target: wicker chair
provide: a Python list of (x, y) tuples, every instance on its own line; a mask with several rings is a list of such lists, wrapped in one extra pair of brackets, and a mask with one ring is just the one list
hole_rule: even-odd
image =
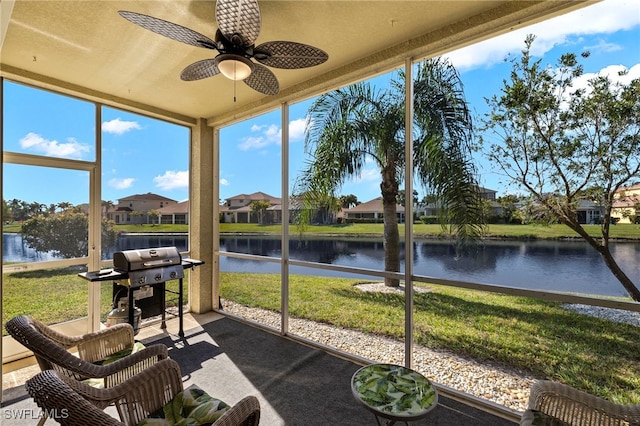
[(520, 426), (545, 425), (598, 426), (640, 426), (640, 405), (625, 405), (615, 404), (611, 402), (560, 383), (549, 381), (538, 381), (532, 385), (527, 409), (522, 416)]
[[(169, 358), (161, 361), (137, 375), (112, 388), (104, 389), (97, 389), (51, 370), (42, 372), (26, 382), (26, 389), (41, 409), (50, 414), (53, 419), (63, 425), (90, 425), (94, 426), (135, 425), (173, 400), (176, 395), (183, 390), (182, 378), (178, 364)], [(247, 396), (225, 412), (213, 425), (218, 426), (257, 426), (260, 418), (260, 408), (258, 399), (253, 396)], [(95, 406), (115, 401), (123, 423)]]
[[(150, 346), (106, 365), (100, 365), (99, 361), (106, 359), (110, 356), (133, 347), (134, 343), (134, 337), (133, 328), (128, 324), (119, 324), (96, 332), (78, 336), (67, 336), (28, 316), (17, 316), (8, 321), (5, 326), (10, 335), (33, 353), (42, 371), (52, 369), (79, 380), (92, 378), (99, 379), (104, 379), (104, 387), (110, 387), (115, 385), (161, 360), (168, 357), (168, 352), (166, 346), (159, 344)], [(78, 356), (68, 351), (75, 346), (78, 351)]]
[[(119, 324), (96, 332), (74, 337), (65, 335), (28, 316), (17, 316), (8, 321), (5, 326), (10, 335), (25, 347), (33, 352), (41, 370), (54, 370), (78, 380), (99, 379), (104, 387), (113, 387), (161, 360), (169, 357), (166, 346), (158, 344), (150, 346), (105, 365), (98, 363), (110, 356), (134, 346), (134, 329), (128, 324)], [(68, 350), (75, 347), (78, 351), (78, 357)], [(102, 410), (110, 404), (97, 404)], [(42, 418), (38, 424), (43, 425), (47, 418)]]

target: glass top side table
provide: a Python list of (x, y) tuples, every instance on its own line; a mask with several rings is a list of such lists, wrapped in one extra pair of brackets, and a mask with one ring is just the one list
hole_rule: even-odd
[(431, 382), (418, 372), (402, 366), (391, 364), (373, 364), (361, 368), (354, 373), (351, 383), (352, 391), (356, 400), (375, 414), (377, 425), (381, 425), (379, 417), (388, 418), (387, 425), (392, 425), (397, 421), (407, 422), (424, 418), (432, 410), (437, 406), (438, 398), (437, 391)]

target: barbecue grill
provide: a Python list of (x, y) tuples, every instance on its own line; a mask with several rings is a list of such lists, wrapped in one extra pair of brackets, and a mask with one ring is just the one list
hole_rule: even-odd
[(159, 248), (145, 249), (122, 251), (114, 253), (113, 262), (113, 270), (117, 272), (127, 273), (126, 283), (120, 282), (132, 288), (152, 284), (164, 282), (169, 280), (180, 279), (184, 278), (184, 270), (182, 264), (182, 258), (176, 247)]
[[(128, 302), (128, 321), (133, 327), (135, 310), (134, 300), (138, 300), (137, 307), (141, 309), (142, 319), (162, 314), (162, 328), (166, 328), (166, 317), (165, 296), (166, 292), (178, 294), (179, 337), (184, 337), (182, 308), (183, 300), (183, 287), (184, 269), (201, 265), (202, 261), (193, 259), (183, 258), (176, 247), (163, 247), (158, 248), (139, 249), (115, 252), (113, 259), (113, 268), (94, 272), (88, 272), (78, 274), (92, 282), (113, 281), (113, 287), (114, 305), (118, 305), (119, 297), (123, 292), (127, 292)], [(166, 281), (179, 279), (179, 291), (175, 292), (166, 288)]]

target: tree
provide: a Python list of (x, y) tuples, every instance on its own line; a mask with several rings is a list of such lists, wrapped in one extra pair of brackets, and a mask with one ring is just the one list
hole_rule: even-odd
[(161, 222), (162, 213), (158, 210), (154, 209), (147, 211), (147, 217), (151, 216), (151, 220), (152, 226), (157, 220), (157, 224), (160, 224)]
[(46, 210), (47, 211), (43, 213), (46, 215), (50, 215), (55, 214), (57, 206), (58, 205), (54, 203), (50, 203)]
[(59, 202), (61, 203), (57, 203), (57, 208), (61, 210), (59, 211), (63, 211), (63, 212), (73, 208), (74, 207), (72, 203), (68, 202)]
[(356, 195), (352, 194), (347, 194), (349, 195), (343, 195), (339, 197), (340, 206), (343, 208), (347, 208), (347, 209), (351, 208), (360, 204), (358, 200)]
[(24, 215), (22, 207), (22, 201), (14, 198), (14, 199), (10, 200), (8, 204), (10, 215), (11, 216), (13, 221), (20, 221), (24, 220)]
[(7, 223), (12, 221), (13, 219), (11, 212), (11, 210), (8, 203), (3, 198), (2, 203), (2, 215), (3, 221), (7, 222)]
[(499, 197), (495, 200), (502, 206), (503, 211), (502, 215), (506, 224), (518, 222), (520, 218), (517, 206), (517, 204), (520, 200), (519, 196), (512, 194), (507, 194), (507, 195)]
[(44, 204), (36, 202), (32, 202), (27, 204), (27, 212), (28, 216), (26, 217), (33, 217), (42, 214), (46, 214), (47, 210), (47, 206)]
[(102, 214), (103, 216), (107, 214), (114, 206), (114, 205), (113, 201), (107, 200), (102, 200), (101, 203), (101, 208)]
[(251, 203), (250, 206), (251, 211), (258, 214), (259, 219), (259, 224), (263, 224), (264, 218), (264, 212), (270, 207), (270, 203), (264, 200), (256, 200)]
[[(404, 189), (398, 191), (398, 195), (397, 204), (404, 205), (406, 200), (406, 194)], [(417, 190), (412, 191), (413, 195), (412, 200), (413, 205), (417, 205), (418, 203), (418, 195), (419, 195)]]
[[(66, 258), (82, 257), (88, 255), (88, 216), (82, 213), (67, 210), (67, 211), (50, 215), (39, 215), (26, 220), (22, 226), (22, 236), (29, 246), (39, 252), (51, 252), (54, 256)], [(102, 249), (105, 250), (116, 242), (117, 235), (112, 223), (104, 219), (101, 224), (102, 230)]]
[(141, 226), (143, 225), (143, 221), (145, 221), (141, 218), (147, 214), (143, 211), (139, 211), (135, 210), (128, 213), (133, 222)]
[[(576, 54), (571, 53), (563, 54), (555, 68), (543, 67), (541, 61), (532, 59), (530, 50), (535, 37), (530, 35), (525, 39), (525, 47), (520, 58), (509, 57), (512, 67), (510, 81), (505, 81), (500, 95), (495, 95), (487, 101), (492, 110), (484, 119), (485, 141), (492, 141), (487, 157), (512, 181), (523, 187), (530, 193), (536, 204), (555, 220), (568, 226), (599, 252), (605, 263), (635, 301), (640, 301), (640, 291), (614, 260), (609, 248), (609, 230), (611, 222), (611, 213), (615, 192), (640, 173), (640, 82), (637, 78), (626, 85), (615, 83), (605, 76), (598, 76), (590, 80), (586, 89), (577, 86), (584, 71)], [(601, 238), (592, 237), (578, 221), (577, 204), (580, 199), (589, 199), (602, 206), (603, 218), (600, 226)]]
[[(400, 71), (387, 91), (377, 91), (366, 82), (357, 84), (322, 95), (310, 107), (306, 135), (305, 150), (311, 154), (311, 159), (296, 182), (297, 191), (304, 196), (304, 203), (310, 205), (328, 194), (335, 194), (347, 178), (359, 175), (369, 160), (373, 161), (380, 170), (384, 224), (385, 270), (395, 272), (400, 270), (400, 242), (396, 206), (400, 183), (404, 179), (405, 121), (405, 74)], [(445, 60), (439, 58), (426, 61), (418, 65), (414, 87), (414, 172), (418, 180), (441, 198), (444, 207), (442, 211), (460, 242), (467, 241), (479, 235), (481, 228), (479, 198), (469, 146), (472, 134), (472, 124), (459, 75), (453, 66)], [(399, 286), (399, 279), (385, 278), (385, 286)]]
[[(327, 196), (320, 198), (322, 201), (316, 204), (316, 209), (315, 222), (323, 224), (329, 224), (333, 222), (335, 215), (340, 211), (341, 207), (339, 199), (333, 196)], [(316, 197), (316, 202), (320, 200)]]

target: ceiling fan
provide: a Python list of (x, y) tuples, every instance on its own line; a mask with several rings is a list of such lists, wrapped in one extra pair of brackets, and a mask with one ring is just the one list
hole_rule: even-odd
[(315, 66), (324, 63), (329, 57), (323, 50), (301, 43), (286, 41), (271, 41), (255, 46), (261, 27), (261, 17), (257, 0), (217, 0), (215, 9), (218, 28), (214, 40), (195, 31), (177, 24), (147, 15), (129, 11), (118, 11), (120, 15), (135, 24), (168, 38), (194, 46), (219, 51), (214, 58), (201, 60), (189, 65), (182, 71), (180, 78), (185, 81), (192, 81), (211, 77), (220, 73), (232, 80), (243, 80), (250, 88), (267, 95), (276, 95), (279, 91), (279, 84), (275, 75), (266, 66), (285, 69), (296, 69)]

